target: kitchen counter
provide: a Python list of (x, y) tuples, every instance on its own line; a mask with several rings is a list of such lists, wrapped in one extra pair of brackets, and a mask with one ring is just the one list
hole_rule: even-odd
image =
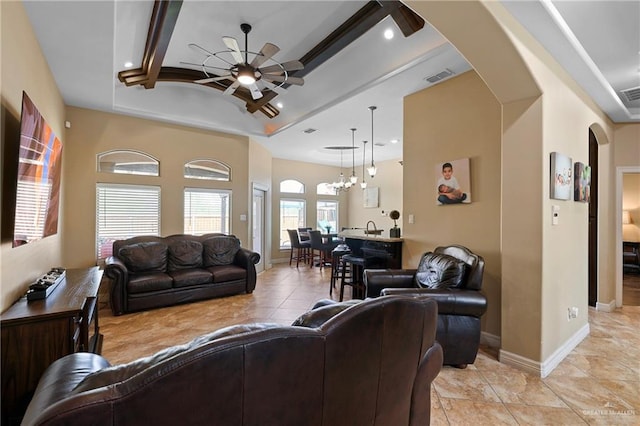
[(392, 238), (388, 237), (389, 230), (383, 230), (382, 235), (365, 234), (365, 230), (361, 229), (356, 230), (345, 230), (339, 233), (338, 237), (344, 238), (357, 239), (369, 241), (390, 242), (403, 242), (403, 238)]

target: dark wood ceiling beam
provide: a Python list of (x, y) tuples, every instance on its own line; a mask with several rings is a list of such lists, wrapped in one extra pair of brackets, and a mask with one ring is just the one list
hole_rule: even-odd
[[(203, 73), (197, 70), (174, 67), (162, 67), (157, 77), (157, 81), (169, 82), (192, 83), (210, 87), (222, 91), (226, 90), (228, 86), (234, 82), (231, 80), (225, 80), (217, 81), (201, 84), (193, 82), (203, 78)], [(259, 111), (266, 115), (267, 117), (272, 118), (278, 115), (279, 111), (267, 103), (277, 96), (277, 93), (269, 90), (263, 91), (263, 97), (257, 100), (253, 100), (250, 91), (240, 85), (232, 95), (245, 102), (247, 111), (251, 113)]]
[[(400, 1), (381, 1), (371, 0), (300, 59), (304, 65), (304, 69), (292, 72), (292, 76), (303, 77), (332, 57), (372, 28), (390, 14), (403, 33), (406, 38), (424, 27), (425, 21)], [(291, 85), (285, 84), (285, 88)]]
[(155, 2), (154, 5), (142, 60), (141, 67), (136, 69), (122, 71), (118, 73), (119, 80), (128, 86), (137, 85), (142, 85), (149, 90), (154, 87), (161, 69), (164, 58), (176, 24), (183, 1), (181, 0), (161, 0)]

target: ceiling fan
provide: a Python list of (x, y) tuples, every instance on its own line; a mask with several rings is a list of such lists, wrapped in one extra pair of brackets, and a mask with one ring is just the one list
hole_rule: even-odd
[[(259, 80), (267, 88), (276, 91), (284, 90), (282, 87), (285, 83), (302, 86), (304, 82), (303, 78), (291, 76), (289, 72), (303, 69), (304, 65), (300, 61), (296, 60), (280, 63), (271, 58), (280, 50), (275, 44), (266, 43), (258, 53), (249, 51), (248, 46), (248, 34), (252, 28), (249, 24), (243, 23), (240, 27), (245, 36), (245, 49), (241, 51), (236, 38), (226, 36), (222, 39), (228, 50), (212, 52), (194, 43), (190, 43), (189, 47), (201, 54), (206, 55), (202, 62), (198, 64), (183, 62), (183, 64), (199, 66), (207, 77), (193, 82), (203, 84), (212, 82), (228, 80), (232, 81), (223, 93), (227, 95), (233, 94), (239, 86), (245, 87), (250, 91), (252, 98), (256, 100), (263, 97), (262, 91), (258, 85)], [(211, 65), (214, 59), (224, 62), (228, 66), (222, 67)], [(261, 66), (270, 60), (274, 64), (263, 67)], [(253, 58), (249, 63), (250, 54)]]

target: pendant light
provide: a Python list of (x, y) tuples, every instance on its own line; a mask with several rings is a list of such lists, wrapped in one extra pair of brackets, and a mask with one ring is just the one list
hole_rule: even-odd
[(354, 186), (357, 182), (357, 177), (355, 171), (355, 148), (354, 137), (355, 131), (358, 129), (354, 128), (351, 128), (352, 136), (352, 173), (350, 177), (350, 183)]
[(374, 127), (373, 116), (374, 110), (378, 108), (375, 106), (372, 106), (368, 107), (371, 112), (371, 152), (372, 150), (371, 158), (371, 164), (367, 169), (368, 172), (371, 178), (374, 178), (376, 174), (377, 170), (374, 161), (373, 149), (374, 145)]
[(363, 141), (363, 152), (362, 171), (362, 181), (360, 184), (362, 190), (366, 189), (367, 185), (365, 178), (365, 168), (366, 152), (366, 148), (367, 140)]

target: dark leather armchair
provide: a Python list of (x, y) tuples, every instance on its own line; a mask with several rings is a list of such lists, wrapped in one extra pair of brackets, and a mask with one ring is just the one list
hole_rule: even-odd
[(480, 341), (481, 329), (480, 318), (487, 310), (487, 299), (481, 291), (484, 266), (484, 259), (463, 246), (454, 245), (443, 247), (437, 247), (433, 253), (429, 252), (424, 254), (417, 269), (401, 269), (365, 270), (364, 277), (367, 297), (376, 297), (380, 295), (395, 295), (428, 296), (436, 300), (438, 305), (438, 315), (437, 340), (442, 345), (444, 354), (444, 364), (463, 368), (475, 361)]

